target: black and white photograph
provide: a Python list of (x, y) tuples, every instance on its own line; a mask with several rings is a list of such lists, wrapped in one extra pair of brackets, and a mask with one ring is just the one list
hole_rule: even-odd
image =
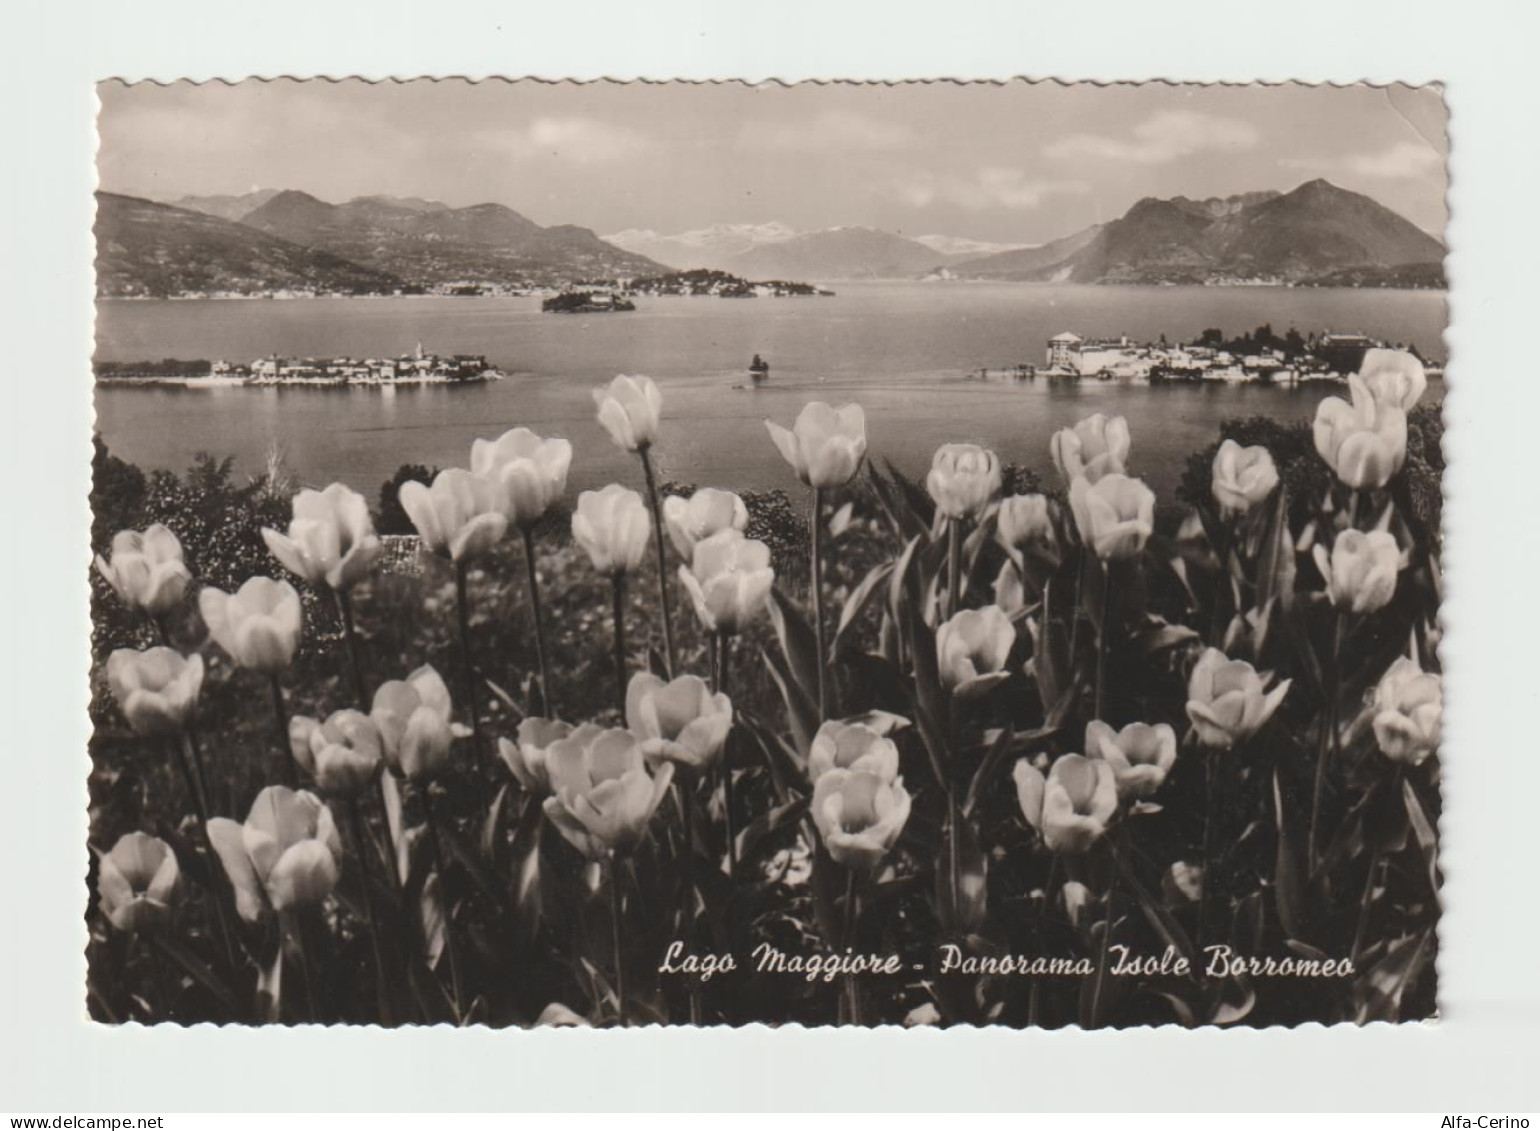
[(1438, 85), (1005, 82), (809, 83), (269, 79), (216, 82), (103, 80), (97, 87), (89, 758), (83, 1009), (99, 1024), (239, 1026), (1261, 1028), (1439, 1019), (1444, 424), (1448, 114)]

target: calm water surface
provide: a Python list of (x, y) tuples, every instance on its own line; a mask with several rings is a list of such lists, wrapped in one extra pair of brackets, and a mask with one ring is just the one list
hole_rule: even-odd
[[(510, 379), (471, 387), (376, 390), (101, 388), (96, 391), (97, 424), (112, 451), (141, 466), (184, 469), (198, 451), (235, 456), (239, 469), (257, 472), (275, 445), (302, 480), (316, 484), (342, 479), (371, 497), (402, 462), (447, 466), (467, 463), (471, 441), (520, 424), (574, 441), (573, 489), (637, 478), (633, 459), (615, 450), (594, 420), (591, 388), (618, 373), (647, 373), (660, 383), (665, 397), (665, 429), (658, 452), (664, 478), (744, 488), (796, 485), (762, 427), (767, 417), (789, 424), (806, 400), (859, 401), (866, 408), (872, 453), (916, 472), (943, 441), (973, 441), (994, 447), (1004, 459), (1047, 470), (1050, 434), (1095, 410), (1125, 414), (1135, 435), (1131, 467), (1164, 496), (1175, 487), (1185, 455), (1212, 441), (1222, 418), (1257, 413), (1304, 419), (1330, 390), (1236, 386), (1147, 388), (1113, 384), (983, 383), (966, 375), (979, 367), (1042, 362), (1045, 339), (1066, 328), (1087, 336), (1188, 339), (1213, 326), (1234, 334), (1269, 321), (1275, 329), (1358, 331), (1443, 356), (1444, 294), (1436, 292), (1261, 288), (1112, 287), (844, 283), (832, 299), (641, 298), (635, 314), (542, 315), (537, 298), (409, 298), (194, 301), (109, 301), (98, 304), (97, 357), (117, 361), (172, 357), (248, 361), (269, 354), (326, 356), (407, 354), (419, 340), (432, 352), (486, 354)], [(759, 390), (741, 388), (747, 362), (757, 352), (773, 364), (771, 382)]]

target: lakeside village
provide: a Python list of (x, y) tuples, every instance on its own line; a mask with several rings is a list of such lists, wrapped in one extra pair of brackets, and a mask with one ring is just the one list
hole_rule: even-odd
[[(1267, 324), (1249, 334), (1229, 340), (1219, 329), (1205, 330), (1195, 342), (1172, 345), (1162, 336), (1157, 343), (1134, 343), (1126, 335), (1115, 339), (1088, 339), (1067, 330), (1047, 340), (1045, 365), (1022, 364), (980, 368), (969, 373), (973, 379), (988, 381), (1010, 380), (1113, 381), (1130, 384), (1198, 383), (1202, 382), (1291, 384), (1316, 380), (1340, 381), (1359, 370), (1366, 351), (1388, 345), (1361, 333), (1314, 332), (1307, 337), (1292, 328), (1279, 338)], [(1398, 344), (1394, 347), (1407, 349), (1424, 362), (1429, 377), (1442, 377), (1442, 366), (1422, 356), (1415, 346)]]
[(834, 291), (808, 283), (775, 280), (755, 282), (719, 270), (695, 269), (653, 277), (573, 283), (542, 302), (542, 311), (560, 313), (600, 313), (634, 311), (634, 296), (667, 297), (767, 298), (802, 297), (835, 297)]
[(147, 385), (171, 385), (189, 388), (218, 388), (251, 386), (370, 387), (390, 389), (400, 386), (456, 385), (502, 379), (503, 374), (489, 365), (484, 355), (439, 355), (425, 351), (420, 341), (412, 354), (391, 358), (283, 358), (273, 354), (243, 366), (220, 360), (185, 361), (170, 359), (157, 362), (95, 362), (95, 379), (104, 384)]

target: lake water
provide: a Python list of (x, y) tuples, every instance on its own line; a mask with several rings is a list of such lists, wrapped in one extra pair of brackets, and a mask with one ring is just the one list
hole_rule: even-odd
[[(1135, 437), (1130, 469), (1167, 497), (1189, 453), (1213, 441), (1222, 418), (1256, 413), (1307, 419), (1330, 388), (1212, 387), (982, 382), (967, 375), (980, 367), (1043, 362), (1045, 340), (1066, 328), (1085, 336), (1188, 340), (1210, 326), (1237, 334), (1269, 321), (1275, 330), (1361, 332), (1442, 358), (1446, 307), (1442, 292), (1270, 288), (1108, 287), (995, 284), (843, 283), (829, 299), (639, 298), (635, 314), (542, 315), (537, 298), (338, 298), (305, 300), (109, 301), (98, 303), (97, 356), (102, 360), (221, 358), (244, 363), (263, 356), (397, 355), (421, 342), (429, 352), (485, 354), (510, 379), (467, 387), (379, 390), (98, 388), (97, 425), (114, 453), (141, 466), (184, 469), (198, 451), (234, 456), (241, 471), (258, 472), (275, 444), (300, 480), (317, 485), (340, 479), (372, 497), (400, 464), (464, 465), (473, 439), (520, 425), (573, 440), (573, 490), (638, 478), (634, 460), (615, 449), (594, 420), (591, 389), (618, 373), (644, 373), (657, 380), (664, 393), (665, 428), (657, 451), (663, 478), (734, 487), (796, 486), (761, 424), (768, 417), (789, 425), (807, 400), (858, 401), (866, 408), (871, 452), (912, 472), (922, 470), (939, 443), (966, 440), (991, 446), (1005, 459), (1048, 471), (1051, 433), (1095, 411), (1125, 414)], [(741, 388), (747, 363), (756, 352), (772, 363), (771, 381), (761, 390)]]

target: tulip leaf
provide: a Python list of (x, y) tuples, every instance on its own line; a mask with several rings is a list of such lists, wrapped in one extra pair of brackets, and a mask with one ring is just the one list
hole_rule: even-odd
[(787, 707), (788, 721), (799, 753), (805, 761), (820, 723), (817, 706), (798, 682), (785, 671), (782, 659), (767, 648), (760, 652), (765, 661), (765, 668), (777, 686)]
[(501, 818), (509, 793), (509, 784), (505, 782), (498, 791), (482, 823), (480, 842), (481, 855), (487, 862), (495, 864), (496, 851)]
[(884, 562), (873, 568), (846, 599), (842, 608), (832, 647), (835, 654), (839, 654), (841, 645), (852, 626), (858, 619), (874, 595), (894, 571), (894, 562)]
[(929, 529), (929, 519), (916, 514), (904, 501), (896, 484), (889, 482), (873, 463), (868, 463), (868, 478), (880, 506), (897, 536), (902, 539), (922, 538)]
[(1272, 790), (1277, 832), (1276, 858), (1274, 877), (1274, 896), (1279, 922), (1290, 937), (1298, 937), (1305, 933), (1304, 927), (1308, 909), (1304, 896), (1304, 880), (1299, 852), (1290, 828), (1284, 803), (1279, 771), (1275, 768), (1273, 773)]
[(808, 809), (810, 798), (800, 797), (777, 806), (762, 814), (739, 832), (735, 839), (736, 857), (741, 867), (754, 860), (756, 851), (764, 845), (773, 850), (783, 838), (780, 834), (796, 830), (799, 822)]
[(1410, 825), (1426, 862), (1427, 872), (1431, 890), (1437, 892), (1441, 887), (1437, 859), (1437, 833), (1410, 781), (1402, 779), (1402, 790)]
[(803, 784), (806, 774), (806, 762), (777, 734), (770, 730), (763, 722), (748, 712), (740, 712), (739, 724), (759, 748), (763, 754), (777, 798), (783, 803), (791, 797), (792, 782)]
[(441, 896), (442, 886), (436, 870), (425, 878), (419, 898), (419, 904), (425, 957), (429, 968), (435, 968), (447, 946), (447, 917)]
[(1276, 489), (1274, 500), (1260, 544), (1258, 554), (1255, 604), (1262, 608), (1275, 598), (1286, 611), (1292, 603), (1296, 572), (1294, 540), (1288, 525), (1288, 503), (1286, 490), (1281, 485)]
[(771, 588), (771, 599), (768, 603), (770, 617), (784, 656), (787, 670), (809, 695), (815, 695), (819, 682), (819, 668), (827, 666), (828, 658), (819, 656), (814, 628), (802, 610), (786, 596), (779, 586)]
[(1430, 925), (1416, 934), (1405, 937), (1389, 944), (1385, 957), (1363, 975), (1355, 986), (1356, 1022), (1361, 1025), (1374, 1021), (1399, 1021), (1401, 1001), (1406, 990), (1430, 959), (1434, 948), (1429, 945), (1433, 937), (1433, 929)]
[(1108, 842), (1112, 847), (1112, 857), (1128, 889), (1133, 892), (1146, 919), (1165, 943), (1173, 948), (1189, 962), (1195, 978), (1200, 967), (1196, 948), (1184, 930), (1164, 904), (1154, 898), (1140, 880), (1123, 851), (1118, 848), (1115, 840), (1109, 838)]
[(504, 905), (502, 890), (487, 869), (478, 853), (463, 838), (450, 820), (438, 820), (437, 825), (438, 834), (450, 856), (462, 865), (479, 890), (500, 908)]
[(179, 942), (167, 936), (154, 936), (155, 946), (185, 971), (200, 985), (209, 991), (234, 1015), (239, 1014), (239, 1008), (232, 992), (210, 969)]
[(277, 1022), (281, 1020), (283, 957), (283, 946), (280, 940), (270, 967), (260, 967), (256, 988), (255, 1015), (260, 1022)]
[(955, 828), (943, 839), (936, 866), (937, 904), (938, 919), (945, 934), (954, 935), (975, 933), (983, 923), (987, 912), (987, 859), (979, 843), (971, 821), (955, 810), (947, 819), (955, 822)]
[(1134, 643), (1141, 655), (1147, 658), (1165, 650), (1181, 647), (1201, 642), (1201, 635), (1187, 626), (1163, 623), (1159, 625), (1142, 630), (1134, 637)]

